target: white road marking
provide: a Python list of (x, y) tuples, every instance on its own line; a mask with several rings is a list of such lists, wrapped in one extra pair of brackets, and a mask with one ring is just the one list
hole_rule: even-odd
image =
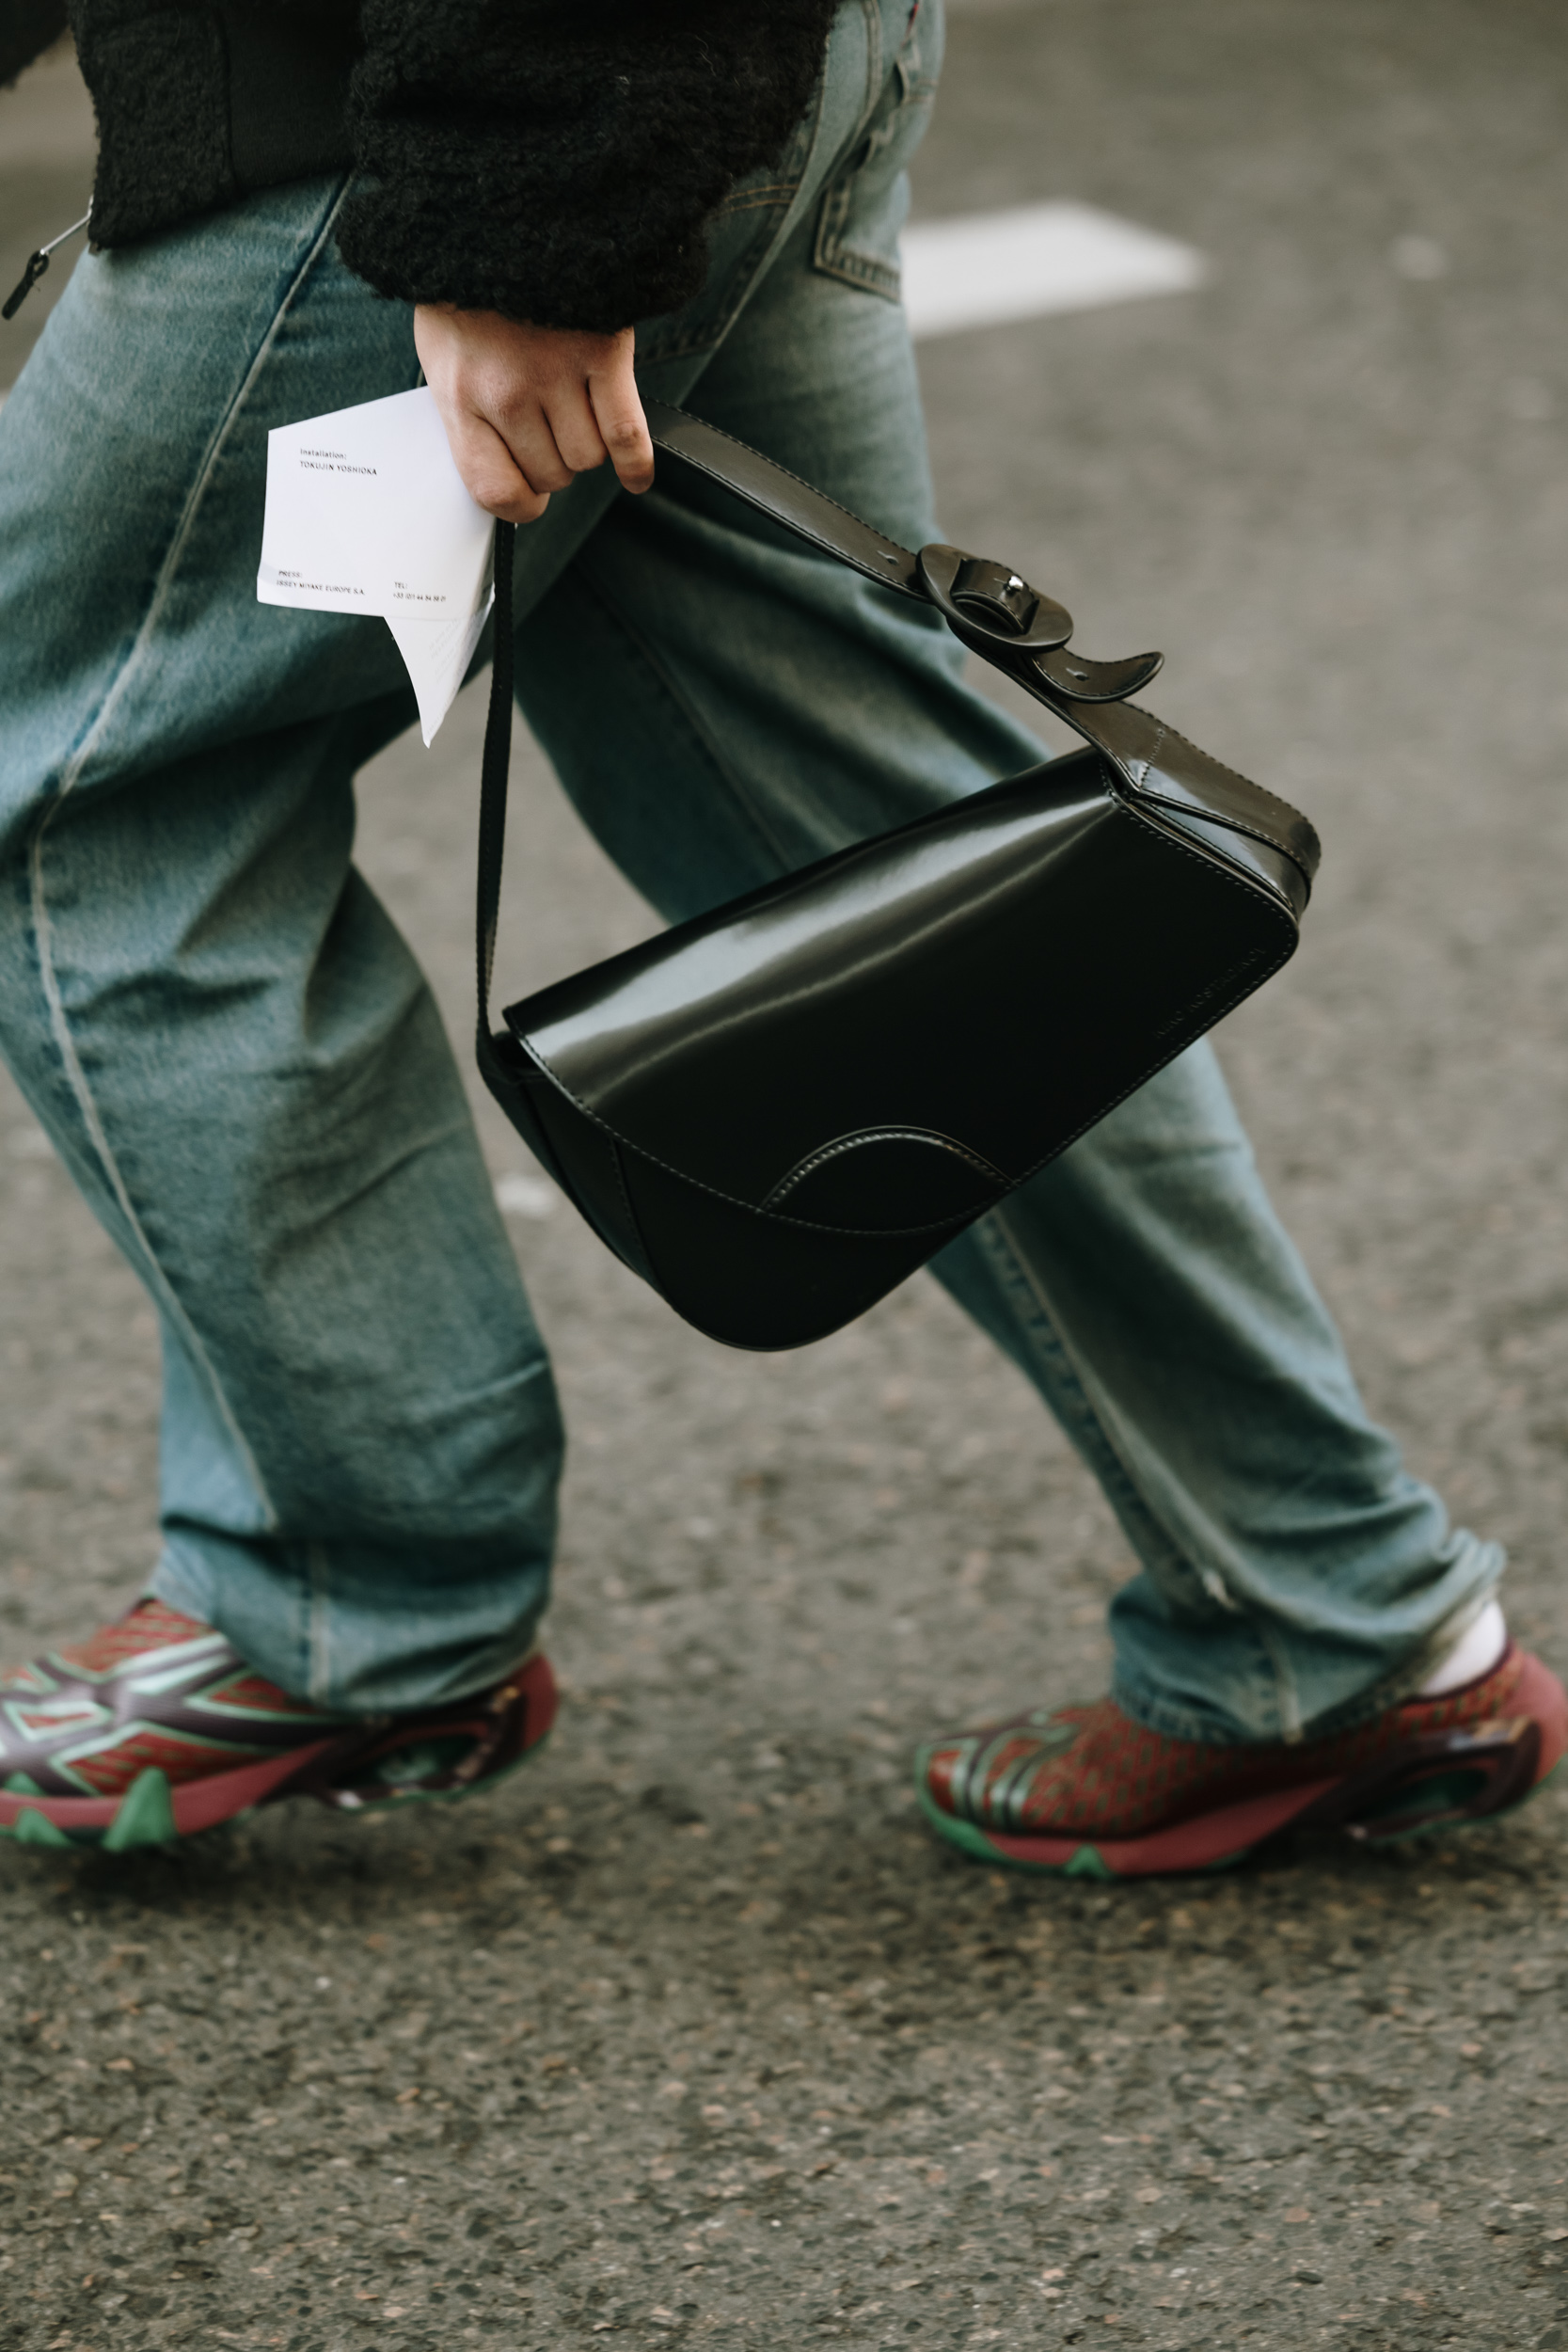
[(911, 225), (902, 234), (903, 297), (914, 336), (928, 339), (970, 328), (1096, 308), (1155, 294), (1185, 291), (1202, 284), (1209, 274), (1206, 257), (1191, 246), (1085, 204), (1058, 201)]
[(514, 1172), (503, 1174), (496, 1180), (494, 1189), (498, 1204), (504, 1214), (532, 1219), (545, 1219), (554, 1213), (558, 1196), (555, 1187), (543, 1179), (527, 1173)]

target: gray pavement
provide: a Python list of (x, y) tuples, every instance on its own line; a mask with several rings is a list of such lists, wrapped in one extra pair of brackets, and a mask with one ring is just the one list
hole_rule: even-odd
[[(923, 1279), (832, 1343), (783, 1359), (728, 1356), (680, 1327), (560, 1209), (515, 1226), (575, 1433), (553, 1649), (569, 1696), (546, 1758), (486, 1803), (361, 1828), (292, 1807), (165, 1860), (0, 1852), (7, 2144), (0, 2155), (0, 2338), (8, 2352), (230, 2344), (303, 2352), (533, 2352), (611, 2344), (1391, 2348), (1568, 2346), (1567, 1798), (1551, 1790), (1504, 1831), (1367, 1855), (1315, 1842), (1229, 1880), (1115, 1888), (1004, 1882), (926, 1842), (903, 1788), (909, 1744), (932, 1719), (1101, 1686), (1103, 1603), (1130, 1564), (1098, 1492), (1023, 1387)], [(1568, 190), (1568, 44), (1555, 0), (978, 0), (955, 17), (949, 80), (918, 183), (930, 215), (1069, 195), (1194, 241), (1216, 262), (1206, 292), (929, 345), (924, 358), (947, 530), (1062, 595), (1090, 652), (1167, 647), (1157, 707), (1316, 817), (1328, 851), (1302, 956), (1220, 1039), (1273, 1184), (1349, 1335), (1370, 1397), (1467, 1520), (1509, 1544), (1516, 1627), (1568, 1663), (1560, 1530), (1568, 1476), (1568, 932), (1563, 928), (1568, 372), (1560, 246)], [(0, 1090), (0, 1618), (13, 1656), (129, 1598), (153, 1546), (156, 1359), (151, 1317), (9, 1092)], [(365, 777), (362, 855), (467, 1034), (467, 935), (480, 710), (468, 695), (432, 756), (405, 741)], [(526, 755), (503, 965), (519, 991), (650, 927)], [(0, 225), (20, 256), (82, 184), (64, 68), (0, 101)], [(528, 1163), (482, 1109), (498, 1176)]]

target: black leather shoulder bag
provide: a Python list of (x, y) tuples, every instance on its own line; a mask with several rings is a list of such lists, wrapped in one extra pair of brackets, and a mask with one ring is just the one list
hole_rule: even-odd
[(890, 592), (937, 608), (959, 640), (1056, 713), (1086, 744), (751, 893), (509, 1006), (497, 1034), (488, 1016), (504, 833), (513, 685), (512, 527), (498, 526), (494, 667), (483, 776), (478, 882), (479, 1062), (487, 1085), (518, 1132), (609, 1247), (697, 1327), (732, 1346), (780, 1350), (825, 1336), (865, 1310), (1058, 1153), (1276, 971), (1293, 951), (1320, 847), (1307, 820), (1125, 699), (1157, 674), (1160, 655), (1098, 663), (1069, 651), (1070, 615), (1003, 565), (937, 544), (911, 554), (763, 456), (677, 408), (647, 403), (654, 442)]

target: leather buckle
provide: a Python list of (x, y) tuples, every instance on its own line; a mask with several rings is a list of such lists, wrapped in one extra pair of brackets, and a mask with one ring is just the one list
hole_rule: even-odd
[(1074, 702), (1103, 703), (1122, 699), (1146, 684), (1163, 666), (1163, 656), (1155, 652), (1108, 663), (1063, 652), (1072, 633), (1072, 618), (1061, 605), (1034, 590), (1009, 568), (938, 542), (921, 548), (916, 562), (921, 584), (959, 640), (1006, 669), (1009, 665), (1003, 657), (1023, 653), (1036, 656), (1028, 667), (1061, 696)]
[(918, 567), (922, 584), (956, 632), (1015, 651), (1046, 650), (1065, 645), (1072, 632), (1072, 619), (1063, 607), (1035, 590), (1009, 567), (938, 542), (920, 549)]
[(1027, 633), (1038, 609), (1039, 597), (1019, 575), (992, 560), (968, 557), (960, 564), (951, 592), (955, 604), (973, 616), (998, 624), (1016, 639)]

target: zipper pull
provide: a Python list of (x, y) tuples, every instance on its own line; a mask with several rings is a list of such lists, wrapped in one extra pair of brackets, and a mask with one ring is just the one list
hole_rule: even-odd
[(90, 219), (90, 206), (87, 214), (29, 257), (23, 278), (0, 310), (0, 320), (8, 322), (14, 317), (33, 287), (48, 269), (49, 258), (57, 247), (87, 226)]

